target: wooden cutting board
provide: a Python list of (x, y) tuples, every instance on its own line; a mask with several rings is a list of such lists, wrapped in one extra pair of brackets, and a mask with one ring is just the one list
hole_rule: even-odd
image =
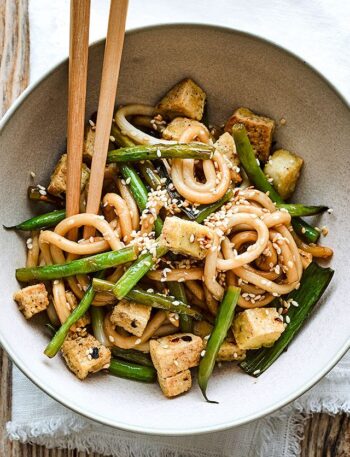
[[(28, 12), (28, 0), (0, 0), (0, 117), (5, 113), (12, 103), (27, 86), (29, 78), (29, 35)], [(301, 457), (350, 457), (350, 418), (344, 414), (333, 417), (323, 414), (316, 414), (305, 421), (304, 433), (305, 437), (302, 443)], [(4, 428), (6, 423), (11, 417), (11, 363), (6, 354), (0, 348), (0, 457), (101, 457), (98, 455), (89, 453), (56, 449), (50, 450), (40, 446), (33, 446), (16, 442), (11, 443), (4, 437)], [(46, 5), (49, 9), (49, 0)]]

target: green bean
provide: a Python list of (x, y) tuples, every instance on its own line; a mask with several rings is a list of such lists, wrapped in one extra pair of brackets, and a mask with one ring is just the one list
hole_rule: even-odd
[(154, 368), (140, 365), (133, 363), (120, 360), (112, 359), (109, 368), (109, 373), (115, 376), (123, 378), (128, 379), (144, 382), (154, 382), (156, 378), (156, 371)]
[(161, 179), (157, 173), (156, 174), (155, 169), (151, 161), (147, 160), (143, 162), (141, 162), (137, 165), (142, 176), (148, 185), (154, 190), (155, 190), (160, 186), (162, 186)]
[(79, 274), (86, 274), (102, 270), (126, 263), (135, 260), (137, 256), (135, 246), (129, 246), (117, 251), (111, 251), (83, 258), (71, 261), (66, 263), (35, 267), (23, 268), (16, 269), (16, 277), (18, 281), (27, 282), (34, 280), (47, 280), (58, 279)]
[(111, 347), (112, 354), (114, 357), (138, 364), (144, 366), (150, 367), (154, 367), (153, 363), (149, 355), (140, 351), (135, 350), (131, 349), (123, 349), (115, 347), (113, 347), (112, 349)]
[[(146, 209), (148, 198), (148, 192), (144, 184), (140, 178), (136, 171), (131, 165), (121, 164), (119, 167), (124, 179), (129, 181), (129, 186), (138, 207), (141, 212)], [(156, 236), (159, 236), (162, 230), (163, 224), (161, 219), (158, 216), (155, 222), (155, 230)]]
[[(185, 303), (172, 297), (157, 293), (150, 293), (135, 287), (128, 292), (125, 298), (134, 302), (148, 306), (173, 312), (179, 314), (179, 315), (184, 314), (194, 318), (194, 319), (198, 320), (202, 319), (202, 315)], [(110, 292), (114, 294), (114, 284), (108, 281), (94, 278), (93, 282), (93, 286), (96, 291)]]
[(4, 226), (5, 229), (15, 229), (23, 231), (31, 231), (35, 230), (44, 229), (55, 226), (65, 218), (66, 216), (65, 210), (56, 210), (51, 212), (40, 215), (27, 220), (14, 226)]
[(213, 403), (219, 403), (217, 402), (208, 400), (206, 392), (208, 382), (214, 368), (216, 357), (219, 350), (223, 342), (232, 323), (235, 309), (237, 303), (240, 295), (240, 289), (234, 286), (229, 286), (222, 301), (219, 308), (214, 327), (211, 334), (206, 347), (205, 353), (199, 364), (198, 379), (199, 386), (206, 401)]
[(310, 216), (319, 214), (328, 210), (329, 208), (326, 206), (308, 206), (303, 204), (293, 203), (289, 204), (283, 203), (277, 203), (276, 206), (279, 209), (286, 209), (292, 217), (299, 216)]
[(313, 261), (304, 272), (300, 283), (300, 287), (283, 298), (288, 301), (292, 300), (299, 306), (290, 306), (287, 315), (289, 318), (289, 323), (279, 339), (270, 347), (247, 352), (246, 359), (240, 363), (240, 367), (248, 374), (257, 377), (269, 368), (288, 347), (288, 346), (307, 320), (315, 306), (325, 291), (333, 276), (334, 272), (331, 268), (323, 268)]
[[(115, 285), (113, 291), (114, 294), (119, 300), (126, 296), (131, 289), (137, 284), (142, 277), (146, 275), (149, 270), (155, 265), (156, 259), (153, 254), (149, 253), (144, 254), (140, 255), (136, 262), (132, 264)], [(164, 245), (158, 245), (156, 252), (156, 258), (162, 257), (168, 250)]]
[[(184, 285), (181, 283), (175, 281), (171, 281), (167, 283), (170, 293), (174, 297), (187, 305), (188, 303)], [(193, 327), (193, 322), (191, 317), (185, 314), (180, 314), (180, 328), (182, 332), (187, 333), (192, 333)]]
[(140, 145), (122, 148), (108, 152), (107, 159), (107, 163), (121, 163), (148, 160), (156, 160), (161, 158), (172, 159), (176, 158), (185, 159), (199, 159), (206, 160), (211, 159), (214, 151), (213, 146), (200, 143), (177, 143), (173, 144), (168, 144)]
[[(241, 163), (249, 179), (257, 189), (268, 194), (272, 201), (279, 204), (283, 204), (285, 203), (278, 193), (268, 181), (266, 176), (258, 164), (252, 147), (249, 140), (246, 130), (243, 124), (235, 124), (232, 129), (238, 155)], [(310, 242), (316, 242), (321, 234), (316, 229), (308, 224), (300, 218), (292, 218), (292, 224), (295, 231)]]
[(68, 334), (70, 329), (86, 312), (89, 308), (95, 296), (95, 292), (91, 284), (76, 308), (75, 308), (58, 330), (50, 342), (45, 349), (44, 354), (50, 358), (54, 357), (60, 349), (65, 339)]
[(195, 222), (200, 223), (202, 223), (206, 218), (219, 209), (233, 197), (233, 190), (229, 189), (226, 193), (221, 199), (214, 203), (210, 205), (202, 205), (198, 208), (199, 214), (198, 212), (195, 218)]

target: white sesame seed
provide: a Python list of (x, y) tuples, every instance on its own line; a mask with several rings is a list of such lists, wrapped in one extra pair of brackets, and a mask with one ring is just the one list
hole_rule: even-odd
[(285, 320), (288, 325), (290, 322), (290, 318), (287, 314), (285, 317)]
[(147, 293), (154, 293), (154, 289), (150, 288), (148, 290), (147, 288)]
[(30, 176), (34, 179), (36, 176), (35, 172), (31, 171), (30, 174)]
[(46, 190), (41, 189), (40, 188), (39, 193), (44, 196), (48, 194), (47, 193)]
[(129, 185), (131, 181), (131, 177), (128, 177), (125, 181), (126, 184)]
[(256, 375), (260, 373), (261, 371), (262, 370), (258, 369), (254, 371), (253, 374), (254, 375)]
[(202, 350), (200, 355), (202, 356), (200, 357), (204, 357), (206, 352), (205, 350)]
[(135, 344), (136, 345), (140, 344), (141, 342), (141, 338), (137, 338), (139, 339), (136, 339)]
[(113, 343), (115, 341), (114, 337), (110, 335), (108, 338), (109, 338), (109, 341)]
[(173, 360), (175, 361), (173, 363), (177, 366), (179, 366), (179, 364), (177, 360)]
[(115, 142), (115, 137), (111, 135), (110, 138), (109, 136), (110, 141)]

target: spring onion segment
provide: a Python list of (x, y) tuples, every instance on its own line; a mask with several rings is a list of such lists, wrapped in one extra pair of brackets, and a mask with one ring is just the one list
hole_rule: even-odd
[(148, 382), (150, 383), (156, 381), (156, 371), (153, 367), (139, 365), (134, 363), (121, 360), (112, 359), (109, 368), (109, 373), (115, 376), (127, 379), (134, 380), (142, 382)]
[(140, 352), (141, 351), (130, 349), (124, 349), (116, 347), (112, 347), (114, 348), (111, 348), (112, 355), (116, 358), (122, 359), (127, 361), (130, 362), (136, 363), (143, 366), (149, 367), (153, 367), (153, 363), (149, 354)]
[[(243, 124), (235, 124), (232, 129), (232, 131), (238, 154), (241, 163), (252, 184), (259, 190), (267, 193), (272, 201), (278, 204), (283, 204), (285, 203), (278, 193), (268, 181), (266, 176), (258, 164), (252, 147), (249, 140), (246, 130)], [(301, 219), (299, 218), (292, 218), (292, 224), (295, 231), (310, 242), (315, 243), (321, 234), (314, 228)]]
[(229, 286), (226, 292), (222, 302), (220, 305), (213, 329), (207, 344), (204, 355), (199, 364), (198, 379), (199, 386), (206, 401), (210, 403), (218, 403), (218, 402), (209, 400), (206, 393), (208, 382), (214, 368), (217, 354), (223, 342), (232, 323), (236, 305), (240, 295), (240, 288), (233, 286)]
[(129, 246), (116, 251), (111, 251), (83, 258), (71, 261), (66, 263), (35, 267), (23, 268), (16, 269), (16, 277), (18, 281), (27, 282), (34, 280), (40, 280), (42, 281), (62, 278), (79, 274), (86, 274), (102, 270), (120, 265), (135, 260), (137, 257), (135, 246)]
[(322, 296), (333, 276), (334, 272), (331, 268), (322, 268), (313, 261), (304, 272), (301, 281), (299, 289), (292, 291), (284, 300), (293, 300), (292, 305), (298, 305), (290, 307), (286, 316), (289, 316), (290, 322), (281, 336), (272, 347), (248, 352), (245, 360), (239, 365), (247, 374), (258, 377), (271, 366), (288, 346), (308, 318), (316, 304)]

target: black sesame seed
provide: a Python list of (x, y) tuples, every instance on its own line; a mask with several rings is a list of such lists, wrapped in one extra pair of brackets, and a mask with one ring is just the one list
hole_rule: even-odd
[(95, 347), (93, 347), (92, 350), (91, 355), (92, 359), (98, 359), (99, 357), (99, 348)]

